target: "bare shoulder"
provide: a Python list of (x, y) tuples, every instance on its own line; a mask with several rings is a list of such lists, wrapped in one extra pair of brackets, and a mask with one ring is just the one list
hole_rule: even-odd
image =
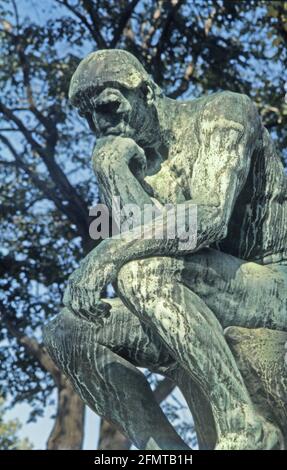
[(248, 95), (229, 91), (221, 91), (211, 94), (202, 96), (196, 99), (180, 102), (180, 113), (185, 121), (179, 126), (181, 130), (184, 129), (184, 135), (187, 136), (194, 133), (201, 134), (202, 126), (211, 124), (219, 127), (221, 122), (224, 128), (229, 122), (237, 123), (247, 129), (248, 126), (258, 128), (260, 125), (260, 117), (255, 104)]
[(208, 95), (202, 103), (202, 112), (201, 114), (203, 119), (215, 120), (221, 117), (245, 124), (254, 120), (258, 121), (260, 118), (256, 106), (248, 95), (229, 91), (223, 91), (209, 95)]

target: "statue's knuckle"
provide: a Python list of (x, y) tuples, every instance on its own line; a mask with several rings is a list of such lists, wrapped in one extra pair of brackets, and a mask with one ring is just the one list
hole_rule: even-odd
[(132, 261), (129, 262), (122, 266), (118, 274), (118, 281), (121, 283), (126, 283), (127, 281), (131, 284), (134, 277), (135, 271), (135, 263)]

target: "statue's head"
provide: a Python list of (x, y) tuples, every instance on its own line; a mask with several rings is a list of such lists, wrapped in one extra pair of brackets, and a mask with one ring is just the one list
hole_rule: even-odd
[(155, 108), (156, 97), (160, 96), (161, 90), (153, 81), (139, 61), (131, 54), (124, 50), (116, 49), (114, 50), (102, 50), (92, 53), (81, 61), (71, 80), (69, 92), (69, 97), (72, 104), (78, 108), (80, 115), (86, 118), (91, 128), (99, 138), (108, 135), (120, 135), (133, 138), (140, 143), (150, 138), (151, 129), (155, 130), (157, 115)]

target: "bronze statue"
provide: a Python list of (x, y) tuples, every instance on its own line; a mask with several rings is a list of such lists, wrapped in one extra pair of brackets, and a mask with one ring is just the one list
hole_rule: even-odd
[[(181, 389), (193, 413), (200, 449), (278, 449), (287, 444), (287, 378), (285, 357), (287, 336), (287, 182), (279, 155), (250, 98), (245, 95), (224, 91), (189, 101), (177, 101), (167, 98), (134, 56), (124, 50), (103, 50), (91, 54), (80, 63), (71, 80), (70, 101), (87, 120), (97, 139), (93, 154), (93, 164), (103, 201), (110, 209), (113, 196), (120, 196), (122, 204), (136, 204), (142, 209), (146, 203), (161, 206), (168, 203), (197, 206), (197, 242), (192, 248), (179, 249), (179, 238), (135, 238), (132, 231), (121, 238), (112, 237), (103, 241), (83, 259), (79, 267), (70, 277), (64, 299), (65, 308), (45, 329), (45, 342), (52, 357), (70, 379), (83, 399), (94, 411), (117, 425), (141, 449), (188, 449), (161, 411), (144, 376), (137, 367), (143, 367), (170, 377)], [(112, 283), (118, 296), (114, 299), (102, 298), (107, 284)], [(157, 230), (157, 222), (151, 220), (148, 224)]]

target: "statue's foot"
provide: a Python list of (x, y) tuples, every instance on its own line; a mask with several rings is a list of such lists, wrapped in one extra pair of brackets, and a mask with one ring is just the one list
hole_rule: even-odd
[(256, 421), (253, 426), (248, 426), (245, 430), (239, 431), (236, 433), (229, 433), (221, 437), (220, 441), (216, 446), (215, 450), (284, 450), (284, 440), (281, 431), (271, 423), (260, 417), (260, 419), (256, 418)]

